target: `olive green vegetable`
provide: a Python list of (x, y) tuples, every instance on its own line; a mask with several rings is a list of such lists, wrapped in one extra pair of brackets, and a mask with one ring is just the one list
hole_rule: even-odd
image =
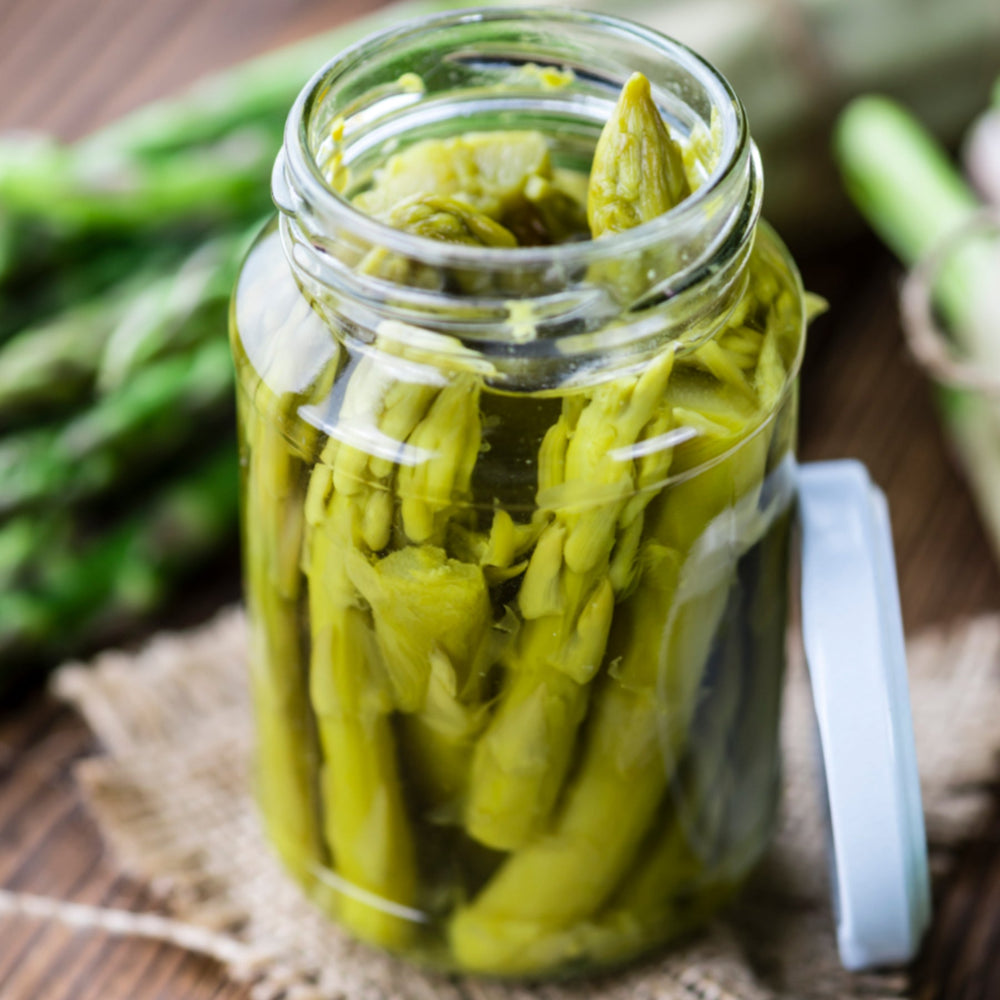
[(602, 132), (595, 151), (588, 194), (587, 217), (592, 235), (596, 237), (627, 230), (664, 214), (690, 193), (680, 150), (670, 135), (651, 93), (649, 81), (637, 72), (627, 82), (620, 96), (614, 113)]
[[(543, 444), (544, 491), (560, 487), (560, 505), (551, 524), (541, 535), (526, 569), (517, 606), (526, 623), (506, 665), (511, 679), (475, 752), (466, 819), (470, 834), (488, 846), (506, 849), (518, 847), (544, 823), (561, 788), (579, 726), (585, 712), (590, 683), (602, 663), (613, 612), (614, 590), (610, 577), (612, 553), (626, 506), (637, 490), (635, 463), (616, 461), (612, 450), (635, 443), (656, 415), (674, 362), (669, 350), (637, 380), (615, 381), (598, 390), (571, 424), (573, 405), (569, 403)], [(604, 502), (580, 510), (573, 507), (574, 495), (580, 505), (597, 496)], [(658, 456), (665, 475), (670, 454)]]
[[(666, 430), (669, 414), (658, 415), (673, 366), (674, 355), (669, 349), (637, 379), (610, 382), (585, 401), (569, 400), (544, 441), (540, 461), (540, 506), (548, 492), (559, 492), (553, 523), (542, 534), (527, 567), (517, 603), (525, 624), (507, 667), (511, 680), (476, 750), (465, 823), (471, 835), (492, 848), (511, 849), (521, 846), (546, 820), (560, 790), (589, 697), (589, 685), (603, 661), (615, 601), (610, 566), (617, 535), (635, 523), (635, 536), (641, 535), (641, 500), (636, 511), (637, 463), (617, 460), (613, 453), (642, 439), (652, 421), (658, 431)], [(648, 81), (638, 74), (628, 82), (598, 142), (590, 177), (587, 212), (594, 236), (632, 227), (667, 211), (687, 190), (677, 150), (650, 95)], [(658, 453), (655, 480), (665, 478), (670, 459), (667, 450)], [(651, 163), (659, 174), (645, 176)]]
[(215, 337), (225, 318), (232, 286), (248, 240), (244, 235), (205, 242), (185, 260), (139, 270), (99, 296), (33, 327), (26, 328), (0, 348), (0, 419), (10, 419), (83, 403), (95, 389), (105, 393), (123, 385), (146, 365), (167, 354), (182, 354)]
[(93, 497), (131, 478), (157, 460), (166, 460), (189, 443), (193, 435), (230, 414), (232, 405), (232, 366), (225, 340), (210, 339), (190, 353), (164, 358), (140, 370), (132, 380), (59, 427), (24, 430), (0, 440), (0, 515), (11, 515), (34, 506), (58, 504)]
[[(159, 604), (172, 583), (226, 537), (237, 509), (239, 469), (228, 446), (202, 459), (161, 493), (147, 499), (123, 519), (105, 530), (79, 537), (70, 518), (49, 521), (43, 548), (30, 550), (15, 535), (23, 531), (32, 545), (38, 541), (33, 527), (43, 523), (25, 518), (9, 522), (0, 532), (0, 546), (7, 554), (7, 571), (13, 578), (0, 595), (0, 655), (13, 664), (41, 643), (55, 643), (64, 655), (73, 648), (100, 640), (127, 621), (135, 622)], [(5, 674), (4, 683), (12, 683), (15, 674)]]

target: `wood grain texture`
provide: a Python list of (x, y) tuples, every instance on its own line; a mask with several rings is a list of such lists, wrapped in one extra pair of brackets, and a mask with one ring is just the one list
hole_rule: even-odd
[[(814, 328), (802, 381), (802, 456), (807, 459), (853, 456), (865, 461), (891, 501), (906, 624), (913, 629), (1000, 606), (1000, 578), (969, 498), (948, 457), (925, 382), (903, 351), (894, 301), (898, 270), (870, 238), (859, 237), (853, 244), (802, 258), (808, 285), (831, 300), (831, 310)], [(0, 0), (0, 127), (39, 127), (70, 138), (212, 70), (374, 7), (357, 0)], [(80, 803), (70, 777), (73, 763), (96, 748), (79, 719), (40, 696), (0, 721), (0, 885), (88, 902), (142, 909), (156, 908), (152, 892), (122, 876)], [(0, 1000), (247, 1000), (248, 991), (225, 980), (217, 967), (173, 948), (111, 939), (99, 933), (76, 933), (23, 920), (0, 920)], [(914, 994), (922, 1000), (996, 1000), (1000, 995), (1000, 812), (994, 822), (962, 851), (956, 871), (939, 889), (935, 925), (917, 970)], [(220, 592), (232, 593), (230, 579)]]

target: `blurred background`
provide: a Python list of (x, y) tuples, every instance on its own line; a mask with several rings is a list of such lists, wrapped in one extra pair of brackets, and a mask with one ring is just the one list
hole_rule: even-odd
[[(133, 906), (142, 894), (99, 866), (86, 820), (58, 797), (70, 763), (90, 747), (79, 725), (38, 694), (47, 669), (65, 657), (84, 656), (109, 644), (135, 644), (153, 630), (199, 622), (239, 596), (232, 387), (225, 337), (226, 297), (247, 236), (269, 210), (268, 179), (285, 111), (310, 72), (350, 41), (399, 14), (360, 0), (0, 0), (0, 239), (0, 695), (8, 707), (0, 719), (0, 881), (36, 884), (42, 870), (87, 894)], [(1000, 588), (990, 510), (1000, 507), (1000, 481), (970, 489), (956, 454), (969, 455), (931, 382), (904, 347), (897, 298), (900, 279), (913, 260), (987, 197), (967, 190), (948, 160), (967, 144), (973, 121), (1000, 98), (1000, 4), (984, 0), (633, 0), (602, 7), (637, 18), (685, 42), (721, 67), (743, 99), (764, 158), (767, 213), (794, 250), (809, 289), (827, 298), (831, 308), (814, 326), (802, 379), (801, 454), (804, 459), (855, 457), (865, 462), (890, 499), (907, 631), (1000, 608)], [(1000, 997), (1000, 971), (984, 972), (995, 941), (959, 935), (974, 913), (991, 914), (981, 873), (1000, 869), (983, 841), (976, 845), (952, 923), (945, 908), (923, 968), (929, 996), (947, 996), (957, 970), (973, 970), (982, 989), (961, 996)], [(29, 936), (0, 950), (0, 996), (3, 982), (33, 955), (48, 955), (50, 996), (101, 996), (51, 985), (83, 976), (96, 960), (52, 934), (40, 954)], [(146, 959), (180, 997), (240, 997), (193, 960), (170, 962), (151, 945)], [(852, 97), (887, 94), (914, 116), (893, 140), (892, 111), (881, 128), (878, 108), (839, 132), (839, 167), (834, 152), (834, 124)], [(38, 817), (51, 843), (25, 860), (18, 827), (3, 826), (14, 814)], [(26, 755), (58, 779), (47, 791), (14, 773)], [(39, 754), (55, 734), (64, 742), (57, 761)], [(125, 976), (134, 974), (135, 953), (117, 952)], [(276, 48), (280, 53), (197, 82)], [(410, 12), (448, 5), (418, 2)], [(870, 225), (901, 255), (894, 257)], [(992, 331), (1000, 342), (1000, 308)]]

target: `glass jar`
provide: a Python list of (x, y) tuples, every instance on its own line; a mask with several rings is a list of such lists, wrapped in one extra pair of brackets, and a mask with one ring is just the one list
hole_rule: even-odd
[[(315, 901), (353, 936), (442, 969), (503, 976), (558, 977), (618, 965), (699, 925), (741, 884), (766, 845), (775, 818), (797, 395), (806, 314), (799, 276), (784, 246), (759, 218), (762, 173), (740, 104), (718, 72), (680, 44), (630, 22), (573, 12), (480, 10), (431, 18), (376, 36), (336, 58), (311, 81), (292, 110), (272, 186), (279, 213), (250, 251), (234, 294), (232, 341), (239, 382), (245, 571), (258, 742), (258, 796), (270, 841)], [(684, 153), (695, 192), (667, 213), (624, 233), (550, 246), (481, 247), (442, 242), (389, 227), (353, 204), (394, 154), (424, 140), (476, 135), (491, 158), (478, 169), (516, 176), (525, 132), (545, 137), (543, 170), (584, 177), (623, 82), (641, 70)], [(537, 206), (515, 183), (499, 211), (528, 218)]]

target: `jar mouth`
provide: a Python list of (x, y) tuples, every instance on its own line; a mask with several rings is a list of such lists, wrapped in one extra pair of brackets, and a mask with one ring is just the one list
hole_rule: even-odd
[[(496, 272), (555, 269), (565, 273), (602, 261), (634, 256), (704, 228), (707, 219), (727, 214), (726, 207), (745, 202), (747, 190), (757, 183), (756, 207), (739, 227), (750, 231), (758, 218), (760, 198), (759, 166), (741, 103), (724, 77), (700, 56), (676, 40), (624, 18), (555, 8), (534, 8), (530, 10), (481, 8), (430, 16), (385, 30), (347, 49), (320, 69), (305, 87), (292, 107), (286, 125), (284, 150), (275, 167), (274, 196), (280, 210), (300, 214), (303, 206), (323, 223), (324, 232), (349, 232), (352, 237), (437, 267), (488, 269)], [(700, 86), (713, 114), (717, 114), (722, 141), (716, 162), (702, 183), (687, 197), (663, 215), (629, 230), (565, 244), (500, 248), (447, 243), (397, 229), (358, 208), (328, 180), (318, 159), (310, 124), (313, 112), (377, 53), (403, 51), (422, 42), (441, 38), (449, 29), (485, 24), (529, 27), (592, 29), (640, 48), (684, 72)], [(699, 272), (731, 231), (720, 225), (719, 237), (695, 255), (677, 279)], [(629, 76), (585, 70), (587, 77), (619, 88)], [(661, 107), (669, 92), (651, 78), (654, 96)], [(608, 111), (616, 94), (608, 94)]]

